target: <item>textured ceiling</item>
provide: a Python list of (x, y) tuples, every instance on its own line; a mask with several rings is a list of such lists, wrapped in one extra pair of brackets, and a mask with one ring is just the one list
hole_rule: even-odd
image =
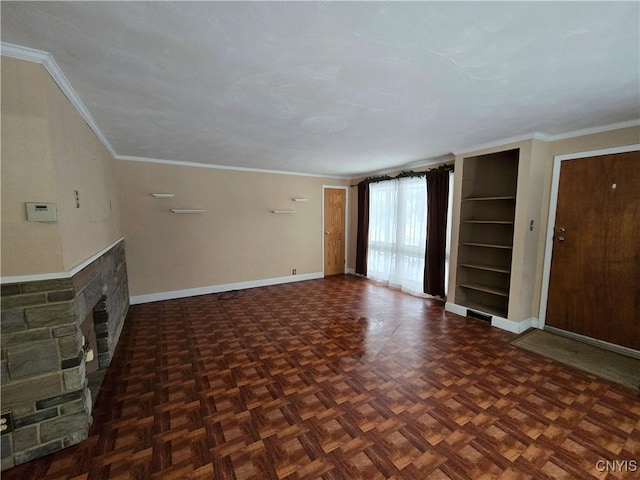
[(118, 155), (319, 174), (356, 175), (424, 161), (481, 144), (535, 132), (550, 135), (639, 119), (640, 108), (640, 2), (419, 2), (413, 3), (335, 2), (1, 2), (1, 41), (50, 52)]

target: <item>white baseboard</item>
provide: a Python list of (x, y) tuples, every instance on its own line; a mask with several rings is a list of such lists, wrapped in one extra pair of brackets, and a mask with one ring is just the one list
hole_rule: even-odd
[(356, 273), (354, 268), (347, 268), (346, 273), (348, 274), (355, 275)]
[[(492, 319), (492, 326), (506, 330), (510, 332), (519, 334), (534, 326), (533, 325), (534, 319), (536, 317), (531, 317), (521, 322), (517, 322), (500, 317), (494, 316)], [(535, 319), (536, 325), (537, 323), (537, 319)]]
[(464, 317), (467, 313), (467, 308), (458, 305), (450, 302), (446, 302), (445, 307), (445, 311), (449, 311), (450, 312)]
[[(538, 328), (538, 317), (531, 317), (521, 322), (517, 322), (486, 312), (479, 311), (481, 313), (491, 316), (491, 326), (505, 330), (514, 333), (521, 333), (532, 327)], [(445, 310), (461, 316), (467, 316), (468, 307), (461, 306), (450, 302), (445, 303)], [(474, 311), (478, 311), (477, 309), (470, 309)]]
[(132, 296), (130, 298), (131, 305), (196, 296), (235, 290), (240, 290), (258, 287), (288, 283), (324, 278), (323, 272), (315, 272), (315, 273), (296, 275), (233, 283), (201, 287), (179, 290)]

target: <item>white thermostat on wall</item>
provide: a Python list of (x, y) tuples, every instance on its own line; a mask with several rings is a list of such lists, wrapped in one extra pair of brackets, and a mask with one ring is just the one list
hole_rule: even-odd
[(26, 202), (27, 218), (28, 221), (37, 222), (57, 222), (57, 207), (55, 203), (46, 203)]

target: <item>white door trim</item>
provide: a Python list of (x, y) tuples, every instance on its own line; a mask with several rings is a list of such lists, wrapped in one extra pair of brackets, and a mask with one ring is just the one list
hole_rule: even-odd
[(325, 274), (325, 250), (324, 246), (325, 218), (325, 211), (324, 207), (325, 203), (325, 189), (341, 189), (345, 190), (345, 221), (344, 232), (345, 242), (344, 249), (345, 247), (344, 258), (345, 262), (344, 264), (343, 273), (346, 273), (347, 269), (348, 234), (349, 204), (349, 186), (322, 185), (322, 200), (321, 204), (322, 212), (321, 232), (322, 243), (321, 241), (322, 249), (322, 267), (323, 277)]
[(640, 144), (633, 144), (633, 145), (567, 154), (559, 155), (554, 156), (552, 179), (549, 210), (543, 269), (538, 328), (543, 330), (545, 325), (549, 286), (553, 244), (553, 235), (556, 216), (561, 162), (566, 160), (587, 158), (597, 156), (631, 152), (640, 150)]

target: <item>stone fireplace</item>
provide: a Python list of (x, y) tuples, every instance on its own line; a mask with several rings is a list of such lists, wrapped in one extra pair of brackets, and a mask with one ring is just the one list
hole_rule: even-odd
[(83, 348), (85, 356), (85, 368), (87, 375), (89, 375), (99, 370), (99, 362), (97, 354), (97, 339), (95, 331), (93, 312), (87, 316), (80, 326), (83, 340)]
[(129, 299), (124, 244), (122, 240), (71, 277), (46, 280), (2, 284), (1, 321), (1, 362), (2, 409), (1, 462), (3, 470), (78, 443), (87, 438), (91, 423), (92, 393), (89, 386), (96, 387), (99, 382), (89, 380), (101, 377), (113, 356), (129, 306)]

